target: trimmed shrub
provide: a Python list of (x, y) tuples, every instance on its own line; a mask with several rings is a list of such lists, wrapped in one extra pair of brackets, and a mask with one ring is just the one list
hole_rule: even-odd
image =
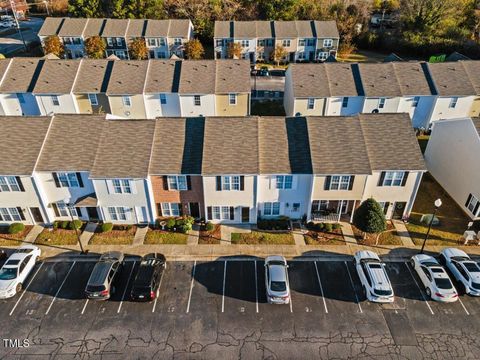
[(59, 224), (61, 229), (68, 229), (69, 225), (70, 222), (68, 221), (60, 221), (60, 223)]
[(315, 230), (319, 232), (324, 231), (324, 223), (316, 223), (318, 224), (314, 224), (314, 230)]
[(186, 233), (191, 230), (194, 222), (195, 221), (193, 217), (189, 216), (185, 216), (180, 219), (177, 219), (177, 226), (179, 231), (183, 233)]
[(54, 221), (53, 224), (53, 229), (55, 230), (59, 228), (59, 222), (58, 221)]
[(130, 231), (133, 227), (133, 225), (129, 224), (127, 226), (126, 224), (126, 229), (124, 230)]
[(333, 226), (331, 223), (325, 223), (324, 226), (324, 231), (327, 232), (332, 232)]
[(213, 231), (214, 229), (215, 228), (213, 223), (209, 222), (208, 221), (205, 225), (205, 230), (208, 231)]
[(111, 223), (103, 223), (101, 226), (101, 230), (102, 234), (104, 232), (108, 232), (112, 231), (113, 227), (113, 224)]
[(309, 221), (306, 225), (306, 228), (309, 230), (314, 230), (315, 228), (315, 223), (313, 221)]
[(77, 229), (78, 230), (82, 227), (83, 223), (81, 220), (77, 219), (72, 221), (69, 224), (69, 229), (73, 230)]
[(21, 232), (25, 229), (25, 225), (22, 223), (13, 223), (9, 225), (8, 232), (10, 234), (16, 234)]
[(167, 224), (166, 227), (171, 230), (172, 229), (176, 226), (176, 220), (174, 218), (170, 218), (167, 220)]
[(334, 223), (333, 226), (333, 230), (340, 230), (342, 227), (343, 226), (339, 223)]
[(261, 219), (257, 221), (257, 228), (263, 230), (288, 230), (289, 228), (289, 220), (284, 218), (285, 219)]

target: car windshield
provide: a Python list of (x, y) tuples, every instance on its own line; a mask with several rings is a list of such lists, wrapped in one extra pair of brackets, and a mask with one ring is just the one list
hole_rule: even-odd
[(17, 276), (17, 268), (4, 268), (0, 270), (0, 280), (12, 280), (16, 278)]
[(472, 273), (473, 272), (480, 272), (480, 269), (476, 263), (470, 262), (465, 262), (464, 265), (468, 272)]
[(450, 280), (449, 279), (441, 278), (436, 278), (435, 281), (436, 284), (439, 289), (446, 289), (444, 290), (452, 289), (452, 284)]
[(430, 269), (432, 270), (431, 271), (434, 273), (443, 273), (444, 271), (442, 268), (434, 267)]
[(271, 282), (270, 286), (272, 291), (279, 292), (287, 291), (286, 290), (286, 284), (285, 282), (275, 281), (271, 281)]
[(374, 293), (379, 296), (388, 296), (392, 295), (392, 291), (390, 290), (384, 290), (378, 289), (374, 289)]
[(92, 285), (88, 285), (86, 291), (88, 292), (92, 292), (92, 293), (96, 292), (100, 292), (105, 290), (105, 286), (100, 286)]

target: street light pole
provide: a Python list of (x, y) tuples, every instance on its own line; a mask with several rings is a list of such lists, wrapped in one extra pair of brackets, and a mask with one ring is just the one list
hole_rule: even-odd
[(26, 53), (27, 51), (27, 46), (21, 30), (20, 25), (18, 20), (17, 15), (15, 0), (10, 0), (10, 4), (13, 15), (15, 21), (16, 27), (21, 38), (25, 51)]
[(420, 254), (422, 254), (424, 250), (425, 245), (428, 238), (429, 233), (431, 229), (432, 224), (435, 217), (435, 215), (438, 209), (442, 204), (442, 203), (441, 199), (437, 199), (434, 204), (435, 207), (430, 221), (429, 224), (429, 226), (423, 242), (422, 247), (420, 251)]
[(71, 219), (76, 235), (81, 251), (81, 254), (86, 254), (86, 253), (81, 242), (77, 227), (74, 222), (74, 220), (71, 209), (71, 204), (66, 201), (64, 201)]
[(42, 1), (44, 2), (46, 8), (47, 14), (47, 16), (50, 16), (48, 4), (48, 1), (46, 0)]

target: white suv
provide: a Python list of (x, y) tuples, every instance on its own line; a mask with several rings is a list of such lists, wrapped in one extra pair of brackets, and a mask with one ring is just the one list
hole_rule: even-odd
[(392, 303), (394, 300), (394, 293), (389, 279), (385, 269), (385, 264), (381, 262), (381, 261), (377, 254), (371, 251), (359, 251), (354, 255), (356, 269), (364, 290), (366, 296), (369, 301), (381, 303)]
[(451, 272), (455, 278), (464, 288), (466, 293), (473, 296), (480, 296), (480, 268), (476, 262), (472, 261), (468, 255), (464, 251), (454, 248), (447, 248), (442, 251), (440, 255), (440, 260)]

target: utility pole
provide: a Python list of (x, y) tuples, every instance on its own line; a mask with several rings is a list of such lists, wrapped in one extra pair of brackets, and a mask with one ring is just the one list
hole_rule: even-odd
[(43, 2), (45, 5), (47, 13), (47, 16), (50, 16), (48, 4), (49, 2), (46, 0), (43, 1)]
[(13, 14), (17, 29), (21, 38), (25, 51), (26, 52), (27, 52), (27, 48), (20, 26), (17, 16), (17, 14), (15, 0), (10, 0), (10, 4), (11, 8)]

